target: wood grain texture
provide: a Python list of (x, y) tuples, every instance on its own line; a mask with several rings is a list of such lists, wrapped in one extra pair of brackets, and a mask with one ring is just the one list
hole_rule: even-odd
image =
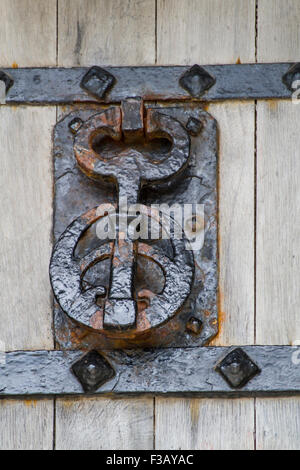
[(258, 62), (287, 61), (299, 61), (300, 27), (300, 4), (299, 0), (268, 0), (258, 0), (258, 17), (257, 58)]
[(53, 416), (53, 407), (52, 400), (26, 400), (22, 401), (10, 400), (3, 400), (0, 404), (0, 450), (51, 450), (52, 446), (53, 432), (52, 428)]
[(233, 345), (253, 344), (254, 336), (254, 137), (254, 102), (240, 103), (226, 102), (226, 103), (210, 105), (209, 112), (217, 119), (219, 131), (219, 288), (219, 336), (210, 344), (221, 345)]
[[(299, 166), (298, 156), (299, 142), (298, 124), (300, 115), (300, 107), (290, 102), (259, 102), (257, 110), (257, 304), (256, 335), (258, 344), (266, 343), (273, 344), (290, 344), (300, 339), (300, 324), (298, 316), (300, 251), (299, 246), (300, 233), (299, 222), (300, 193), (298, 184)], [(300, 427), (299, 416), (300, 398), (275, 398), (273, 399), (256, 399), (256, 410), (257, 431), (256, 436), (258, 449), (300, 449), (299, 429)]]
[[(53, 348), (51, 327), (52, 318), (48, 272), (48, 267), (51, 244), (52, 206), (51, 145), (51, 130), (55, 120), (55, 108), (16, 108), (0, 107), (1, 168), (0, 173), (1, 209), (0, 280), (2, 299), (0, 312), (1, 328), (0, 340), (6, 349)], [(33, 0), (1, 0), (1, 14), (0, 37), (1, 48), (0, 65), (17, 67), (44, 66), (54, 66), (56, 62), (56, 0), (39, 1)], [(4, 400), (0, 404), (0, 448), (19, 449), (51, 449), (53, 432), (53, 399), (36, 402)]]
[(254, 421), (253, 405), (252, 400), (243, 399), (239, 400), (231, 399), (211, 399), (213, 400), (161, 398), (156, 404), (156, 449), (194, 449), (207, 450), (232, 449), (236, 450), (241, 449), (253, 449), (254, 443), (253, 435)]
[[(257, 343), (288, 344), (300, 339), (300, 324), (298, 315), (300, 270), (300, 250), (299, 246), (300, 232), (299, 222), (300, 208), (299, 173), (300, 169), (299, 156), (299, 128), (300, 107), (290, 101), (282, 102), (258, 102), (257, 109), (257, 280), (256, 288), (257, 298), (257, 308), (256, 335)], [(300, 25), (300, 2), (292, 0), (283, 1), (277, 0), (258, 0), (258, 18), (257, 59), (262, 62), (281, 61), (299, 61)], [(300, 398), (256, 399), (256, 431), (257, 449), (300, 449), (299, 428), (300, 430)]]
[(18, 66), (22, 67), (37, 66), (52, 66), (56, 64), (56, 0), (37, 1), (35, 0), (1, 0), (1, 13), (0, 36), (1, 51), (0, 58), (0, 66)]
[(277, 398), (257, 399), (256, 405), (257, 441), (257, 450), (300, 450), (300, 435), (299, 431), (300, 427), (300, 402), (299, 398), (294, 398)]
[(52, 171), (51, 148), (51, 132), (55, 119), (55, 109), (43, 107), (20, 108), (0, 107), (0, 116), (1, 166), (0, 183), (2, 204), (1, 209), (0, 281), (2, 296), (0, 315), (2, 328), (0, 338), (5, 344), (6, 350), (27, 349), (53, 348), (52, 328), (52, 315), (51, 292), (48, 271), (51, 250), (52, 208)]
[(56, 406), (56, 449), (113, 450), (128, 450), (153, 449), (153, 399), (139, 397), (132, 399), (121, 398), (115, 399), (88, 398), (84, 399), (58, 399)]
[(155, 0), (113, 0), (59, 0), (58, 23), (58, 65), (71, 66), (82, 65), (86, 66), (97, 65), (142, 65), (153, 64), (155, 60)]
[(255, 0), (240, 1), (230, 0), (177, 0), (158, 0), (157, 7), (157, 63), (165, 65), (170, 64), (192, 64), (235, 63), (236, 61), (255, 62)]
[(300, 107), (291, 101), (259, 102), (257, 106), (257, 261), (257, 304), (256, 335), (258, 344), (291, 344), (300, 338), (299, 304), (300, 300), (300, 248), (299, 244), (300, 236), (300, 192), (299, 183), (300, 165), (299, 152), (300, 140), (299, 129)]

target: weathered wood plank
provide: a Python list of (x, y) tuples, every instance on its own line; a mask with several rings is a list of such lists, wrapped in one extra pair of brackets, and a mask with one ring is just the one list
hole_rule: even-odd
[(300, 300), (300, 249), (299, 245), (300, 233), (299, 219), (300, 215), (300, 194), (299, 183), (300, 165), (299, 152), (300, 138), (298, 130), (300, 115), (300, 107), (290, 101), (283, 102), (260, 102), (257, 106), (257, 262), (257, 344), (290, 344), (300, 339), (300, 327), (298, 307)]
[(23, 401), (9, 400), (3, 400), (0, 404), (0, 450), (48, 450), (52, 449), (52, 438), (53, 432), (52, 428), (53, 416), (53, 409), (52, 400), (27, 400)]
[(50, 287), (48, 268), (51, 250), (52, 204), (51, 130), (55, 120), (55, 108), (24, 108), (0, 107), (0, 116), (1, 166), (0, 181), (2, 202), (1, 211), (0, 279), (2, 298), (0, 313), (1, 325), (1, 339), (5, 344), (6, 350), (53, 348), (53, 342), (51, 326), (52, 322)]
[(300, 435), (299, 431), (300, 427), (300, 398), (280, 398), (272, 399), (267, 398), (265, 399), (257, 399), (256, 407), (257, 417), (257, 428), (256, 432), (257, 438), (257, 450), (300, 450)]
[(1, 15), (0, 38), (1, 49), (0, 62), (0, 66), (52, 66), (56, 64), (56, 0), (39, 1), (33, 0), (1, 0)]
[(66, 399), (61, 399), (57, 400), (56, 411), (56, 448), (70, 450), (74, 449), (95, 450), (107, 449), (112, 450), (145, 450), (153, 448), (153, 399), (147, 399), (139, 397), (131, 400), (123, 398), (113, 399), (111, 398), (107, 399), (91, 398), (70, 400)]
[[(6, 350), (18, 349), (53, 348), (51, 326), (52, 320), (48, 266), (51, 244), (52, 195), (51, 156), (51, 129), (55, 121), (55, 109), (43, 108), (10, 108), (0, 107), (1, 172), (0, 170), (1, 210), (0, 280), (2, 299), (0, 312), (1, 328), (0, 339)], [(0, 35), (1, 51), (0, 66), (56, 66), (56, 0), (41, 1), (31, 0), (2, 0)], [(53, 400), (45, 400), (36, 403), (25, 401), (6, 401), (0, 401), (0, 448), (41, 449), (52, 449), (53, 421)]]
[(188, 399), (182, 400), (167, 398), (163, 398), (156, 401), (156, 449), (192, 449), (208, 450), (231, 449), (235, 450), (242, 449), (253, 449), (254, 443), (253, 437), (254, 421), (253, 405), (252, 400), (243, 399), (239, 400), (227, 399), (228, 400), (216, 399), (211, 400), (193, 399)]
[(299, 61), (300, 27), (300, 2), (297, 0), (285, 0), (283, 3), (282, 0), (258, 0), (258, 19), (257, 58), (258, 62), (287, 61)]
[(254, 336), (254, 156), (254, 103), (226, 103), (210, 105), (209, 111), (217, 119), (219, 130), (219, 268), (219, 313), (220, 317), (219, 336), (211, 343), (217, 345), (232, 345), (253, 344)]
[[(257, 109), (257, 277), (257, 304), (256, 335), (258, 344), (266, 343), (273, 344), (290, 344), (300, 339), (300, 327), (298, 307), (300, 299), (299, 287), (300, 279), (300, 251), (299, 247), (300, 231), (299, 223), (300, 211), (300, 195), (298, 179), (300, 172), (300, 165), (298, 152), (300, 141), (298, 129), (300, 114), (300, 107), (290, 101), (284, 102), (259, 102)], [(299, 418), (300, 398), (292, 399), (257, 399), (256, 413), (257, 417), (257, 448), (270, 449), (300, 449), (299, 431), (300, 425)]]
[[(300, 106), (294, 105), (291, 100), (284, 102), (259, 102), (257, 108), (257, 283), (256, 287), (257, 297), (257, 312), (256, 331), (257, 343), (288, 344), (300, 339), (300, 324), (298, 315), (300, 270), (300, 252), (299, 248), (300, 230), (299, 226), (300, 204), (300, 195), (298, 179), (300, 168), (298, 152), (300, 139), (298, 126), (300, 114)], [(258, 45), (257, 60), (267, 62), (284, 60), (299, 61), (300, 26), (300, 1), (288, 0), (283, 3), (279, 0), (258, 0)], [(256, 410), (257, 434), (257, 449), (300, 449), (299, 431), (300, 427), (299, 416), (300, 398), (279, 398), (277, 399), (257, 399)]]
[[(52, 320), (50, 289), (48, 274), (48, 267), (51, 249), (52, 199), (51, 129), (55, 121), (55, 108), (24, 108), (0, 107), (1, 170), (0, 175), (1, 206), (0, 247), (0, 262), (1, 307), (0, 311), (1, 331), (0, 339), (5, 350), (53, 348), (53, 342), (51, 326)], [(52, 448), (53, 410), (53, 400), (47, 400), (33, 404), (26, 401), (5, 401), (0, 401), (0, 448), (43, 449)]]
[(219, 0), (158, 0), (157, 7), (157, 63), (165, 65), (169, 64), (216, 63), (255, 62), (255, 0), (242, 1), (230, 0), (223, 1)]
[(97, 64), (106, 65), (144, 65), (153, 64), (155, 60), (155, 0), (113, 0), (88, 0), (59, 0), (58, 23), (58, 64), (65, 66), (83, 65), (88, 66)]

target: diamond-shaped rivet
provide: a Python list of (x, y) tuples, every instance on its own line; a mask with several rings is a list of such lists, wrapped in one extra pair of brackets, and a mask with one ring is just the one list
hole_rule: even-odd
[(194, 97), (199, 98), (203, 93), (214, 85), (216, 81), (214, 77), (209, 74), (204, 68), (196, 64), (194, 65), (188, 70), (180, 77), (179, 82), (180, 86), (189, 92), (190, 95)]
[(294, 91), (299, 86), (293, 86), (293, 84), (296, 80), (300, 80), (300, 63), (294, 63), (283, 76), (282, 79), (283, 82), (289, 90)]
[(80, 86), (89, 93), (97, 98), (103, 98), (107, 92), (111, 89), (114, 84), (116, 80), (115, 80), (114, 76), (105, 70), (97, 66), (92, 66), (84, 76), (81, 81)]
[(6, 73), (2, 71), (0, 71), (0, 81), (4, 82), (5, 86), (5, 89), (6, 93), (7, 93), (14, 83), (14, 80)]
[(195, 335), (197, 335), (201, 332), (202, 326), (202, 321), (194, 317), (191, 317), (188, 321), (186, 325), (186, 330), (191, 333)]
[(190, 117), (186, 125), (186, 129), (188, 130), (189, 134), (193, 136), (197, 136), (200, 132), (202, 130), (203, 126), (202, 122), (196, 118), (192, 117)]
[(72, 370), (74, 374), (80, 382), (85, 392), (94, 392), (102, 385), (109, 380), (114, 377), (115, 371), (106, 359), (96, 351), (94, 350), (88, 353), (75, 363), (72, 366)]
[(70, 121), (68, 125), (69, 128), (72, 133), (76, 134), (76, 133), (79, 129), (81, 126), (83, 122), (80, 118), (76, 117)]
[(240, 388), (244, 386), (251, 379), (260, 372), (259, 368), (251, 359), (241, 348), (237, 348), (230, 352), (216, 367), (216, 371), (219, 372), (232, 388)]

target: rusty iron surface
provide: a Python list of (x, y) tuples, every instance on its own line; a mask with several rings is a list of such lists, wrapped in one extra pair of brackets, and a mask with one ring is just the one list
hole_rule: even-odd
[[(198, 106), (148, 106), (145, 111), (144, 141), (141, 142), (142, 119), (137, 118), (140, 104), (137, 99), (118, 107), (103, 108), (94, 106), (71, 112), (56, 125), (54, 137), (55, 191), (54, 238), (58, 242), (52, 258), (51, 276), (57, 300), (54, 307), (56, 336), (59, 347), (69, 349), (159, 347), (204, 345), (217, 333), (217, 229), (216, 124), (213, 118)], [(120, 194), (128, 196), (130, 202), (142, 202), (146, 217), (155, 217), (149, 206), (154, 203), (201, 203), (205, 205), (207, 226), (204, 246), (199, 254), (183, 248), (184, 240), (150, 240), (138, 241), (124, 240), (120, 251), (120, 239), (100, 245), (95, 234), (95, 206), (108, 203), (119, 204), (116, 183)], [(192, 317), (198, 319), (201, 328), (189, 329), (188, 322)], [(121, 120), (121, 112), (128, 116), (128, 107), (137, 111), (126, 120)], [(187, 132), (193, 118), (193, 130)], [(76, 245), (76, 257), (72, 254)], [(135, 131), (128, 133), (130, 126)]]

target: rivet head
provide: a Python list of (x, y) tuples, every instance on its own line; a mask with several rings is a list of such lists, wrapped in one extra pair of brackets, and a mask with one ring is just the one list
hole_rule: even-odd
[(86, 91), (90, 94), (99, 99), (103, 98), (107, 92), (111, 89), (114, 84), (116, 80), (115, 80), (114, 76), (105, 70), (97, 66), (92, 66), (84, 76), (81, 81), (80, 86)]
[(194, 65), (188, 70), (180, 77), (179, 82), (180, 86), (189, 92), (190, 95), (196, 98), (200, 98), (201, 95), (215, 84), (216, 81), (214, 77), (207, 72), (204, 68), (197, 65)]
[(293, 91), (297, 88), (299, 88), (297, 86), (293, 86), (293, 84), (296, 80), (300, 80), (300, 63), (294, 63), (283, 76), (282, 79), (283, 82), (289, 90)]
[(196, 118), (192, 117), (190, 117), (187, 122), (186, 127), (186, 128), (190, 135), (195, 136), (199, 135), (200, 131), (202, 130), (203, 126), (202, 122)]
[(186, 330), (191, 333), (195, 335), (197, 335), (201, 332), (202, 326), (202, 321), (194, 317), (191, 317), (188, 321), (186, 325)]
[(237, 348), (230, 352), (216, 367), (216, 371), (220, 373), (222, 376), (232, 388), (240, 388), (246, 385), (254, 376), (260, 372), (259, 368), (251, 359), (241, 348)]
[(85, 392), (94, 392), (102, 385), (109, 380), (113, 378), (115, 374), (114, 370), (107, 360), (101, 355), (96, 351), (91, 351), (74, 364), (72, 366), (72, 371), (77, 378), (81, 384)]
[(80, 118), (76, 117), (70, 121), (68, 125), (69, 128), (72, 133), (74, 134), (78, 131), (81, 126), (83, 122)]

